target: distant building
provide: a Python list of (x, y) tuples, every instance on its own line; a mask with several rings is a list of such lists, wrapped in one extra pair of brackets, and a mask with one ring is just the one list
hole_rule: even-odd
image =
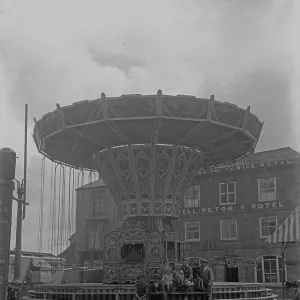
[(75, 265), (76, 263), (76, 233), (74, 233), (74, 235), (73, 233), (69, 239), (70, 245), (63, 252), (58, 255), (58, 257), (66, 259), (65, 260), (66, 265)]
[[(26, 289), (32, 289), (35, 284), (48, 283), (52, 283), (54, 282), (59, 283), (61, 279), (62, 275), (62, 271), (53, 271), (58, 267), (65, 264), (65, 259), (54, 255), (50, 253), (33, 252), (27, 251), (22, 251), (21, 256), (21, 262), (20, 279), (26, 283)], [(14, 279), (15, 257), (15, 251), (11, 249), (10, 254), (10, 261), (9, 272), (8, 276), (11, 283)]]
[[(77, 189), (76, 218), (76, 255), (78, 264), (89, 266), (101, 265), (103, 257), (103, 253), (104, 239), (109, 230), (119, 228), (121, 224), (118, 217), (118, 208), (114, 200), (110, 194), (106, 185), (101, 179), (83, 186)], [(81, 282), (101, 282), (102, 279), (101, 272), (94, 271), (96, 272), (84, 272), (85, 276), (82, 271), (79, 280)]]
[[(269, 244), (265, 243), (266, 238), (275, 231), (296, 206), (300, 206), (300, 154), (291, 148), (287, 147), (269, 151), (259, 152), (251, 155), (235, 164), (201, 171), (195, 181), (194, 186), (190, 188), (182, 202), (181, 217), (173, 223), (173, 227), (177, 231), (185, 234), (186, 243), (185, 250), (185, 257), (193, 257), (200, 256), (208, 259), (212, 262), (221, 258), (228, 261), (236, 257), (241, 257), (245, 261), (236, 266), (230, 267), (229, 263), (213, 267), (217, 281), (261, 282), (275, 284), (279, 284), (281, 280), (281, 246), (276, 244)], [(119, 228), (122, 224), (118, 217), (118, 208), (108, 189), (103, 181), (99, 180), (77, 189), (76, 249), (77, 262), (82, 265), (87, 264), (102, 264), (104, 239), (109, 230)], [(286, 250), (285, 270), (287, 280), (297, 280), (300, 276), (300, 245), (291, 245)], [(99, 274), (89, 275), (81, 277), (81, 281), (98, 282)], [(257, 265), (253, 266), (252, 261), (257, 261)]]

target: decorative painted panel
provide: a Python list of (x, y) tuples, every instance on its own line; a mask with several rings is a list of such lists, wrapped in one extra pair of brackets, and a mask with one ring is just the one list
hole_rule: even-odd
[[(122, 203), (122, 217), (144, 215), (177, 216), (178, 211), (175, 206), (196, 175), (203, 162), (203, 155), (198, 151), (183, 147), (176, 147), (165, 145), (133, 145), (119, 147), (98, 152), (95, 157), (95, 161), (100, 171), (112, 194), (118, 196), (115, 200)], [(151, 167), (151, 162), (155, 163)]]

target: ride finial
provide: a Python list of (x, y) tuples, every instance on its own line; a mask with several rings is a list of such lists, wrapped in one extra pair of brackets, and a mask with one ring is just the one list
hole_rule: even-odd
[(162, 95), (162, 90), (160, 88), (157, 92), (157, 95)]
[(101, 94), (101, 99), (107, 98), (106, 97), (106, 95), (103, 91)]

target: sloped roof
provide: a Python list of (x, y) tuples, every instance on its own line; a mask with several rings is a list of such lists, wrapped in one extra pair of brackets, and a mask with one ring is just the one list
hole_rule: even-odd
[(76, 189), (78, 192), (78, 190), (82, 190), (90, 188), (94, 188), (106, 186), (106, 185), (102, 178), (101, 178), (97, 180), (82, 186)]
[(67, 259), (76, 257), (76, 245), (75, 243), (73, 244), (68, 247), (62, 252), (57, 256), (63, 258)]
[[(300, 159), (300, 153), (293, 149), (289, 147), (282, 147), (284, 148), (279, 148), (270, 150), (262, 151), (254, 153), (238, 161), (233, 164), (235, 166), (252, 164), (256, 164), (263, 163), (279, 161), (283, 160), (287, 160)], [(99, 178), (101, 179), (92, 182), (81, 187), (77, 188), (77, 190), (81, 190), (91, 188), (101, 187), (106, 186), (106, 185), (102, 178)]]
[(37, 257), (33, 257), (32, 260), (32, 264), (33, 268), (46, 269), (51, 269), (53, 268), (45, 259)]
[[(22, 256), (35, 257), (57, 257), (53, 254), (49, 253), (38, 252), (26, 251), (22, 251), (21, 254)], [(10, 255), (14, 255), (15, 254), (15, 250), (10, 250)]]
[(253, 164), (272, 162), (284, 160), (300, 159), (300, 153), (293, 149), (289, 147), (283, 147), (285, 148), (281, 148), (270, 150), (259, 152), (254, 153), (236, 162), (236, 165)]

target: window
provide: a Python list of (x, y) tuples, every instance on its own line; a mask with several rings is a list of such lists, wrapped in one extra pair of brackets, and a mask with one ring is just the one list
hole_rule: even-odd
[(268, 238), (271, 234), (275, 233), (274, 232), (277, 228), (277, 217), (275, 216), (271, 217), (261, 217), (260, 220), (260, 238)]
[(191, 208), (200, 207), (200, 186), (195, 186), (193, 187), (189, 187), (184, 198), (184, 207), (187, 208)]
[(276, 201), (276, 178), (270, 178), (268, 179), (258, 179), (258, 200), (259, 202), (263, 202)]
[(101, 188), (92, 192), (92, 213), (95, 214), (102, 214), (106, 212), (106, 188)]
[(235, 219), (222, 219), (224, 220), (220, 220), (221, 234), (221, 240), (237, 240), (237, 220)]
[(102, 231), (103, 233), (103, 226), (102, 222), (99, 223), (93, 222), (89, 224), (87, 224), (87, 244), (86, 246), (87, 250), (98, 249), (100, 248), (100, 235)]
[(185, 222), (185, 238), (187, 242), (200, 241), (200, 222)]
[(219, 184), (220, 196), (220, 205), (225, 205), (236, 204), (236, 182), (231, 182), (227, 183), (221, 183)]
[[(280, 256), (262, 256), (258, 258), (256, 269), (256, 281), (260, 283), (280, 283), (282, 280), (282, 261)], [(284, 275), (286, 281), (286, 265), (284, 268), (285, 273)]]

